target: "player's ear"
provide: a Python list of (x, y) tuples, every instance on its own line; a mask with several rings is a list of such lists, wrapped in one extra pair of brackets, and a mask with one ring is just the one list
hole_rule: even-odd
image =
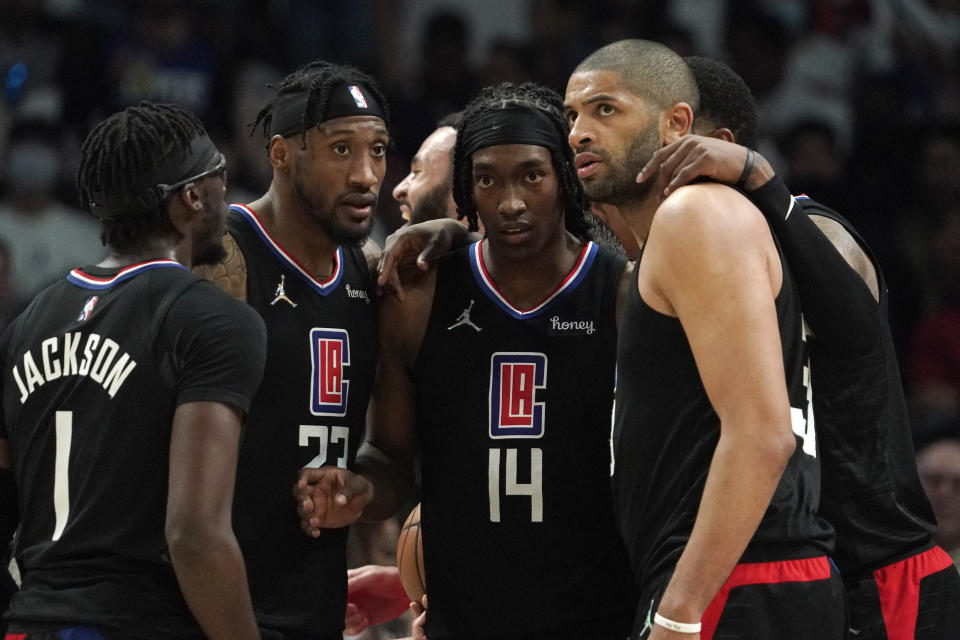
[(665, 144), (669, 144), (690, 133), (693, 125), (693, 114), (691, 106), (685, 102), (678, 102), (665, 110), (661, 115), (660, 122), (661, 136)]
[(271, 137), (268, 148), (268, 155), (271, 165), (275, 169), (286, 170), (289, 166), (291, 149), (287, 139), (279, 135), (275, 135)]
[(181, 237), (185, 236), (194, 219), (203, 211), (202, 197), (198, 183), (192, 182), (177, 191), (168, 204), (168, 215), (171, 223)]
[(711, 132), (709, 137), (711, 137), (726, 141), (732, 143), (736, 142), (735, 137), (732, 131), (728, 128), (724, 127), (721, 127)]

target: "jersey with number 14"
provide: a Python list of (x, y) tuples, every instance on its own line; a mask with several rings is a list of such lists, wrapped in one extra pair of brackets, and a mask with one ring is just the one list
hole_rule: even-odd
[(247, 302), (261, 315), (267, 327), (267, 357), (264, 380), (252, 404), (240, 453), (233, 522), (244, 557), (255, 611), (260, 625), (294, 635), (321, 636), (338, 634), (343, 629), (346, 600), (346, 529), (328, 530), (315, 540), (301, 532), (291, 492), (301, 467), (329, 465), (350, 467), (362, 440), (377, 355), (375, 295), (364, 257), (359, 247), (339, 247), (331, 275), (324, 279), (314, 278), (274, 240), (253, 211), (242, 205), (232, 205), (227, 229), (241, 251), (247, 266)]
[(609, 494), (609, 434), (615, 370), (615, 296), (625, 262), (588, 242), (571, 272), (549, 298), (531, 310), (519, 311), (502, 296), (484, 268), (480, 242), (450, 255), (439, 267), (431, 316), (414, 368), (422, 466), (422, 519), (425, 569), (430, 601), (426, 635), (432, 639), (512, 637), (557, 629), (631, 608), (631, 582), (624, 550), (616, 532)]

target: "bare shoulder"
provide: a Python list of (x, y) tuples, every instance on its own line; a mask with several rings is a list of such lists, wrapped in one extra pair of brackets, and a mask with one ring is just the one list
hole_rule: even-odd
[(771, 232), (761, 213), (747, 198), (737, 191), (724, 185), (709, 183), (701, 183), (682, 187), (669, 196), (659, 207), (652, 222), (650, 237), (656, 236), (658, 242), (678, 243), (682, 246), (708, 248), (712, 251), (721, 251), (740, 248), (755, 243), (773, 248)]
[(879, 285), (875, 266), (857, 240), (838, 221), (811, 212), (810, 217), (844, 259), (861, 277), (868, 286), (874, 298), (879, 301)]
[(368, 269), (372, 279), (375, 283), (378, 277), (378, 266), (382, 253), (381, 247), (369, 237), (360, 247), (366, 261)]
[(233, 297), (246, 303), (247, 295), (246, 285), (247, 281), (247, 268), (243, 254), (233, 237), (229, 233), (224, 235), (223, 242), (226, 253), (225, 259), (220, 263), (215, 265), (194, 267), (193, 271), (199, 276), (211, 281)]

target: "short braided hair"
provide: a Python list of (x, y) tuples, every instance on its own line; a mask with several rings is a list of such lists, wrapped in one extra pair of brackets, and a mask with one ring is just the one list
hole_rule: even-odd
[[(173, 152), (181, 148), (188, 148), (195, 138), (206, 135), (203, 125), (193, 113), (178, 105), (152, 103), (144, 101), (112, 115), (95, 126), (89, 133), (82, 144), (76, 182), (82, 207), (89, 212), (95, 194), (119, 195), (127, 193), (141, 175), (151, 170)], [(146, 246), (152, 239), (177, 233), (169, 218), (167, 202), (160, 202), (156, 207), (141, 214), (102, 219), (102, 241), (113, 249), (123, 252), (133, 251)]]
[(473, 196), (473, 176), (472, 159), (465, 156), (462, 140), (464, 131), (470, 122), (486, 113), (519, 108), (539, 111), (546, 115), (555, 128), (561, 150), (549, 150), (553, 166), (559, 177), (562, 190), (561, 198), (567, 231), (582, 239), (586, 239), (590, 225), (589, 202), (575, 169), (573, 153), (568, 144), (569, 127), (563, 113), (563, 100), (557, 93), (546, 87), (530, 82), (518, 84), (507, 82), (493, 87), (487, 87), (465, 107), (458, 131), (454, 154), (453, 194), (460, 215), (468, 220), (470, 230), (476, 231), (478, 227), (478, 214)]
[(279, 101), (289, 95), (307, 93), (307, 99), (302, 114), (302, 141), (305, 149), (307, 131), (314, 123), (308, 121), (311, 113), (323, 113), (326, 109), (331, 88), (344, 84), (361, 86), (372, 94), (381, 107), (387, 129), (390, 125), (389, 111), (386, 99), (376, 81), (369, 75), (352, 66), (334, 64), (326, 61), (318, 60), (306, 64), (288, 75), (275, 87), (276, 94), (257, 114), (255, 119), (250, 125), (251, 136), (261, 125), (264, 138), (269, 146), (274, 111)]

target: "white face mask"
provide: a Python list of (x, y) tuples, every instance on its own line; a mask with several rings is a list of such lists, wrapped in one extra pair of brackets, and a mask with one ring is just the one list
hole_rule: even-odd
[(7, 164), (4, 171), (8, 185), (14, 192), (22, 193), (51, 192), (56, 185), (60, 172), (60, 159), (57, 152), (52, 146), (39, 142), (30, 141), (14, 144), (9, 148)]

